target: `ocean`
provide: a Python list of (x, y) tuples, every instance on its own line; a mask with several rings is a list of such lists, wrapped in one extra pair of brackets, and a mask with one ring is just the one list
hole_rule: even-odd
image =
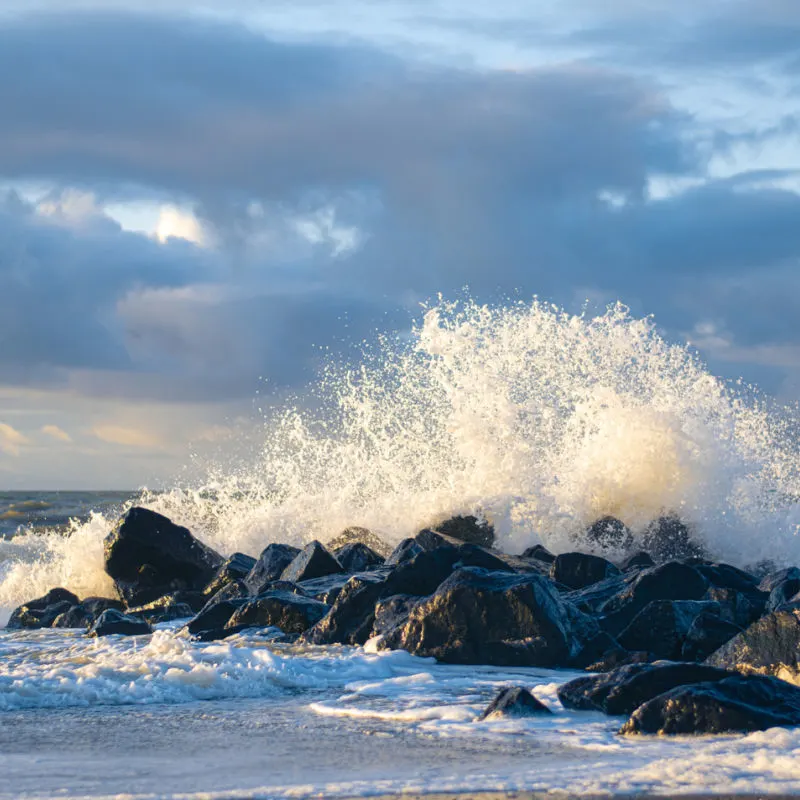
[[(114, 594), (103, 568), (103, 540), (123, 510), (136, 503), (166, 514), (224, 555), (239, 551), (257, 556), (269, 542), (327, 541), (348, 525), (368, 526), (391, 545), (441, 516), (476, 513), (494, 523), (499, 548), (513, 554), (539, 541), (555, 552), (582, 548), (586, 523), (606, 512), (616, 514), (640, 537), (656, 514), (677, 512), (711, 556), (741, 566), (799, 564), (800, 485), (792, 411), (713, 377), (688, 348), (663, 341), (649, 320), (636, 320), (620, 307), (595, 320), (572, 316), (538, 303), (493, 309), (467, 304), (431, 308), (410, 340), (385, 339), (354, 368), (333, 362), (306, 395), (265, 410), (263, 442), (258, 458), (236, 468), (210, 464), (204, 481), (157, 492), (7, 492), (0, 494), (0, 623), (14, 607), (60, 585), (81, 596)], [(151, 637), (89, 639), (77, 630), (0, 631), (0, 797), (82, 797), (361, 797), (403, 793), (530, 791), (581, 793), (735, 794), (800, 793), (800, 730), (776, 729), (748, 735), (683, 738), (619, 737), (621, 719), (561, 708), (557, 687), (576, 675), (568, 671), (444, 665), (399, 651), (379, 652), (373, 647), (310, 647), (274, 642), (274, 630), (248, 631), (219, 642), (193, 642), (176, 622), (160, 624)], [(555, 713), (541, 718), (476, 721), (500, 686), (525, 685)]]

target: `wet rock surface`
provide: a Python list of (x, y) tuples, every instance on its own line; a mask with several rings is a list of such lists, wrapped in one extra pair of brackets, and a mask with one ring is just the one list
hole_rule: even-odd
[(480, 716), (479, 720), (507, 717), (523, 717), (552, 714), (551, 710), (540, 701), (527, 689), (523, 687), (509, 687), (501, 690)]
[(127, 615), (115, 609), (108, 609), (100, 615), (88, 631), (88, 636), (99, 637), (110, 635), (124, 635), (128, 636), (152, 634), (152, 628), (147, 622), (134, 616)]

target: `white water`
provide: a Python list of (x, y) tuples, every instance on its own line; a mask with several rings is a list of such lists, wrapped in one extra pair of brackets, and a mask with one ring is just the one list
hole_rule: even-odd
[[(501, 548), (514, 553), (539, 540), (557, 552), (581, 546), (582, 531), (598, 516), (614, 513), (640, 534), (649, 521), (663, 512), (675, 512), (692, 526), (695, 535), (716, 557), (741, 564), (800, 561), (798, 457), (786, 434), (786, 412), (769, 410), (749, 392), (739, 393), (711, 375), (688, 349), (662, 340), (650, 319), (633, 319), (621, 305), (596, 318), (573, 316), (540, 302), (495, 308), (443, 302), (427, 311), (409, 339), (384, 337), (354, 369), (333, 362), (305, 398), (268, 412), (262, 453), (256, 463), (222, 474), (211, 471), (203, 487), (179, 487), (164, 495), (145, 494), (140, 501), (184, 524), (219, 551), (259, 553), (270, 541), (326, 540), (348, 525), (366, 525), (392, 542), (452, 513), (479, 513), (495, 523)], [(58, 584), (82, 593), (107, 594), (111, 588), (102, 568), (102, 539), (113, 521), (97, 516), (66, 538), (32, 534), (0, 543), (0, 606), (11, 607)]]

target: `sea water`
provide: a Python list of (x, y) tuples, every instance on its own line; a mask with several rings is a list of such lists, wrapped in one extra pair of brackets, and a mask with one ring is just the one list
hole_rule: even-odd
[[(538, 541), (555, 550), (591, 547), (582, 537), (587, 524), (605, 513), (621, 517), (640, 538), (650, 520), (662, 513), (677, 513), (713, 556), (740, 565), (800, 563), (796, 415), (748, 389), (715, 379), (689, 348), (664, 341), (650, 319), (634, 319), (619, 305), (599, 317), (572, 316), (539, 302), (492, 308), (467, 302), (430, 307), (410, 337), (385, 337), (365, 349), (356, 367), (330, 362), (317, 384), (288, 404), (264, 409), (264, 443), (259, 458), (236, 469), (209, 469), (205, 482), (156, 493), (118, 494), (7, 493), (0, 496), (0, 604), (5, 611), (58, 585), (82, 595), (114, 592), (103, 570), (102, 541), (117, 515), (136, 502), (167, 514), (225, 555), (239, 550), (256, 555), (270, 542), (326, 541), (350, 524), (367, 526), (391, 544), (446, 515), (473, 512), (495, 524), (499, 547), (513, 554)], [(562, 671), (451, 666), (375, 648), (306, 648), (272, 642), (274, 631), (249, 632), (214, 644), (192, 642), (176, 623), (162, 626), (150, 637), (88, 639), (76, 631), (0, 632), (0, 796), (247, 796), (372, 795), (396, 791), (567, 790), (573, 792), (800, 792), (800, 731), (777, 729), (747, 736), (663, 739), (616, 735), (623, 720), (560, 708), (556, 686), (574, 676)], [(537, 719), (475, 721), (499, 687), (509, 684), (529, 686), (555, 713)]]

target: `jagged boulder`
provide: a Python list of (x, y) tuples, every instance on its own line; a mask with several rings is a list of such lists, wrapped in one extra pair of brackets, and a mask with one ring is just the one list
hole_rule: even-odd
[(176, 525), (166, 517), (145, 508), (134, 507), (124, 514), (104, 541), (105, 570), (114, 580), (118, 594), (128, 606), (141, 605), (176, 590), (203, 590), (225, 560), (220, 555), (196, 539), (186, 528)]
[(338, 549), (350, 544), (363, 544), (379, 555), (383, 559), (387, 558), (391, 553), (393, 548), (389, 545), (379, 536), (367, 528), (356, 526), (352, 526), (347, 528), (340, 534), (329, 541), (326, 546), (329, 550), (335, 554)]
[(480, 716), (479, 720), (503, 718), (515, 718), (544, 715), (551, 715), (552, 711), (532, 694), (526, 687), (508, 687), (502, 689)]
[(541, 544), (537, 544), (525, 549), (521, 555), (521, 558), (537, 560), (547, 564), (552, 564), (556, 557), (556, 556)]
[(711, 665), (735, 670), (745, 673), (758, 673), (794, 679), (800, 674), (800, 610), (793, 609), (782, 611), (777, 611), (762, 617), (710, 655), (705, 662)]
[(705, 682), (678, 687), (648, 700), (635, 710), (620, 732), (626, 734), (694, 735), (757, 731), (780, 726), (800, 726), (800, 689), (781, 680), (757, 675), (735, 675), (713, 683)]
[(51, 627), (56, 628), (81, 629), (86, 629), (93, 623), (95, 618), (90, 611), (81, 604), (72, 606), (57, 616), (52, 623)]
[(87, 632), (90, 637), (100, 637), (108, 635), (146, 635), (152, 633), (152, 627), (145, 621), (133, 616), (127, 615), (115, 609), (106, 609), (97, 619)]
[(50, 590), (46, 595), (28, 602), (20, 606), (13, 611), (7, 624), (9, 629), (32, 628), (41, 628), (50, 627), (57, 617), (66, 612), (73, 606), (78, 605), (79, 601), (76, 595), (64, 588), (56, 588)]
[(297, 583), (334, 574), (344, 573), (342, 566), (338, 561), (319, 541), (313, 540), (303, 548), (281, 574), (281, 580)]
[(327, 605), (317, 600), (290, 592), (275, 591), (267, 593), (247, 601), (237, 609), (225, 625), (226, 628), (261, 627), (276, 627), (285, 633), (302, 633), (322, 619), (329, 610)]
[(681, 659), (685, 661), (694, 661), (701, 662), (741, 632), (742, 628), (734, 623), (724, 619), (716, 613), (702, 612), (695, 619), (685, 637), (681, 652)]
[(258, 560), (244, 579), (245, 583), (252, 594), (258, 594), (262, 592), (267, 584), (279, 579), (286, 568), (300, 552), (299, 549), (285, 544), (271, 543), (263, 550)]
[(425, 549), (413, 538), (406, 538), (399, 543), (387, 558), (385, 562), (386, 566), (395, 566), (405, 561), (409, 561)]
[(788, 581), (800, 580), (800, 569), (796, 567), (789, 567), (778, 570), (774, 570), (763, 576), (758, 586), (759, 590), (768, 594), (770, 593), (781, 584)]
[(247, 602), (247, 598), (236, 598), (211, 602), (192, 619), (188, 622), (186, 627), (189, 632), (194, 635), (200, 634), (205, 631), (210, 631), (225, 628), (230, 619), (239, 608)]
[(730, 677), (732, 673), (726, 670), (698, 664), (663, 661), (651, 663), (631, 663), (602, 674), (580, 677), (563, 685), (558, 692), (559, 701), (567, 708), (582, 710), (598, 710), (610, 715), (630, 714), (641, 704), (678, 686), (717, 681)]
[(385, 559), (367, 545), (361, 542), (352, 542), (334, 550), (333, 554), (342, 567), (345, 572), (351, 573), (364, 571), (383, 564)]
[(494, 526), (484, 520), (480, 520), (473, 515), (457, 515), (433, 526), (434, 531), (464, 542), (485, 547), (490, 547), (494, 544), (495, 536)]
[(621, 571), (625, 573), (636, 571), (649, 568), (655, 566), (655, 562), (651, 556), (646, 552), (642, 551), (637, 551), (625, 559), (620, 566)]
[(553, 580), (574, 590), (583, 588), (620, 574), (620, 570), (609, 561), (598, 556), (576, 552), (570, 552), (558, 555), (551, 564), (550, 576)]
[(398, 594), (379, 601), (374, 606), (374, 619), (371, 636), (377, 636), (382, 635), (397, 627), (405, 621), (412, 610), (420, 600), (418, 596), (402, 594)]
[(519, 575), (511, 573), (491, 572), (478, 568), (459, 568), (432, 594), (414, 607), (405, 623), (386, 634), (381, 643), (384, 649), (403, 649), (420, 656), (432, 656), (445, 663), (482, 664), (528, 666), (555, 666), (566, 662), (575, 644), (567, 609), (548, 580), (536, 574)]
[(213, 578), (203, 590), (205, 596), (210, 597), (214, 595), (229, 584), (235, 581), (244, 581), (257, 563), (257, 559), (247, 555), (237, 552), (225, 560)]

